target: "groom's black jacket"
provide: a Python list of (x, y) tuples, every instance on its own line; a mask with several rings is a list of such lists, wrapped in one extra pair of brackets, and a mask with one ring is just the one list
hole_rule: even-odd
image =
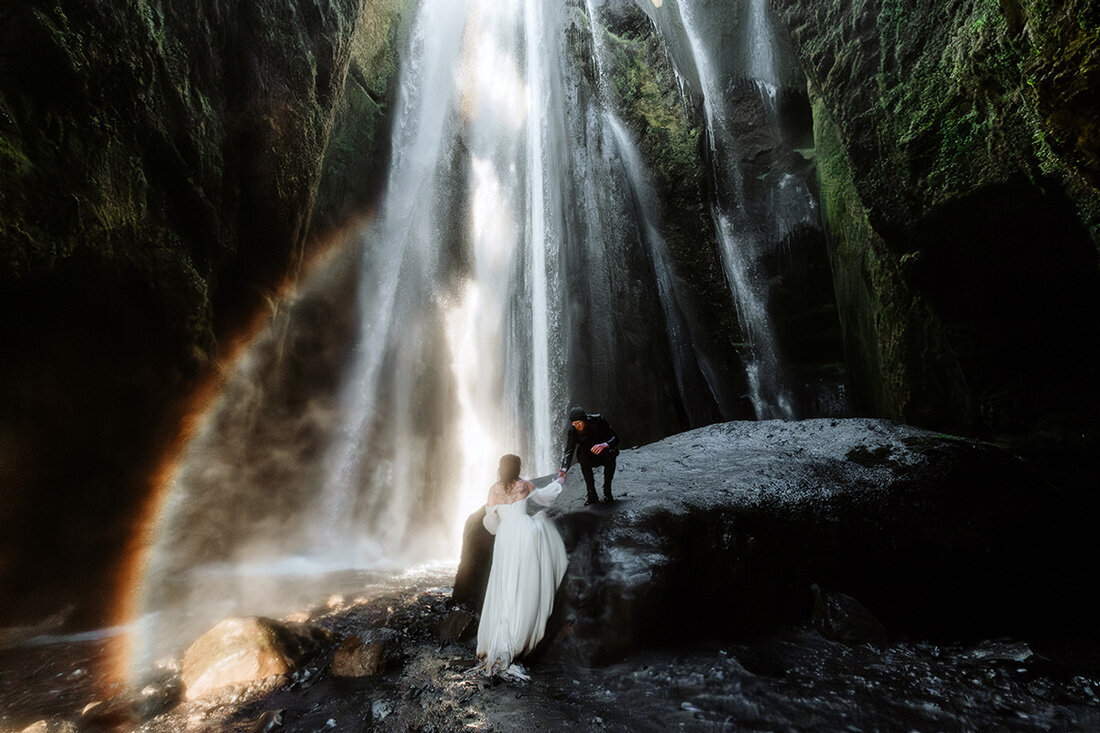
[[(583, 434), (570, 426), (567, 436), (566, 446), (562, 459), (561, 468), (568, 469), (571, 463), (574, 451), (577, 451), (577, 460), (581, 463), (602, 463), (618, 455), (617, 447), (619, 439), (607, 420), (598, 414), (587, 414), (585, 421), (585, 430)], [(591, 447), (601, 443), (608, 443), (608, 449), (597, 455), (591, 453)]]

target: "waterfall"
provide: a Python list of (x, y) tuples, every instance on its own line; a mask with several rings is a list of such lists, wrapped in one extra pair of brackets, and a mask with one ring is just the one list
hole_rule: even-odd
[[(769, 183), (766, 207), (748, 202), (739, 146), (727, 111), (731, 108), (728, 89), (702, 36), (702, 25), (693, 2), (681, 2), (679, 12), (701, 88), (709, 153), (715, 173), (715, 189), (711, 208), (725, 272), (738, 306), (738, 317), (748, 346), (743, 353), (751, 400), (758, 418), (796, 418), (792, 392), (770, 314), (767, 282), (761, 270), (761, 258), (798, 224), (815, 221), (817, 206), (808, 190), (788, 176)], [(749, 40), (744, 72), (760, 91), (772, 125), (778, 125), (776, 109), (776, 61), (764, 0), (752, 0), (749, 5), (746, 36)]]
[(648, 178), (646, 168), (633, 140), (620, 121), (609, 113), (605, 121), (615, 137), (622, 163), (633, 197), (637, 219), (642, 229), (642, 237), (654, 269), (655, 281), (664, 319), (668, 345), (672, 358), (678, 390), (682, 398), (689, 421), (693, 424), (704, 424), (708, 414), (707, 405), (717, 401), (714, 384), (715, 378), (704, 365), (693, 344), (691, 326), (677, 297), (685, 288), (675, 274), (675, 269), (656, 215), (658, 207), (656, 194)]
[(772, 114), (775, 114), (776, 95), (779, 84), (776, 65), (774, 42), (770, 21), (767, 14), (766, 0), (750, 0), (746, 25), (749, 60), (747, 74), (757, 85)]
[[(314, 545), (345, 554), (349, 537), (368, 542), (374, 546), (360, 549), (379, 559), (389, 548), (405, 546), (410, 476), (405, 473), (412, 459), (408, 441), (415, 439), (405, 410), (393, 410), (385, 429), (401, 434), (395, 457), (383, 463), (371, 460), (369, 441), (378, 403), (382, 365), (388, 354), (411, 340), (406, 330), (416, 326), (417, 304), (430, 299), (446, 222), (441, 219), (442, 208), (430, 204), (447, 195), (440, 159), (449, 153), (455, 126), (452, 111), (453, 73), (458, 61), (465, 10), (463, 1), (425, 2), (419, 8), (399, 86), (393, 137), (393, 158), (388, 177), (387, 194), (363, 252), (359, 270), (358, 312), (360, 325), (352, 368), (343, 399), (343, 423), (331, 446), (327, 463), (330, 467), (319, 498), (320, 506), (311, 535)], [(373, 532), (359, 534), (352, 531), (360, 485), (365, 481), (397, 490), (369, 493)], [(396, 370), (398, 394), (408, 399), (412, 385), (406, 370)]]
[[(421, 0), (409, 25), (394, 108), (390, 167), (377, 218), (332, 268), (306, 283), (279, 323), (257, 340), (180, 461), (146, 570), (141, 606), (154, 625), (146, 634), (159, 649), (230, 613), (280, 614), (315, 586), (292, 595), (288, 579), (340, 574), (341, 583), (457, 554), (463, 520), (483, 503), (501, 453), (520, 454), (527, 477), (553, 471), (572, 403), (607, 414), (630, 445), (720, 418), (728, 377), (702, 349), (681, 268), (662, 235), (660, 204), (631, 130), (616, 115), (613, 102), (613, 61), (595, 18), (603, 7), (597, 0), (551, 3), (535, 0)], [(767, 292), (757, 273), (761, 252), (808, 215), (797, 180), (772, 182), (762, 201), (749, 205), (719, 82), (685, 6), (683, 22), (697, 69), (677, 69), (675, 83), (702, 88), (710, 155), (718, 188), (711, 211), (725, 271), (748, 344), (743, 355), (758, 417), (793, 416), (767, 309)], [(284, 341), (328, 326), (329, 317), (294, 325), (298, 313), (345, 277), (354, 318), (327, 336), (349, 343), (325, 377), (326, 391), (302, 396), (295, 376), (316, 354), (282, 347)]]

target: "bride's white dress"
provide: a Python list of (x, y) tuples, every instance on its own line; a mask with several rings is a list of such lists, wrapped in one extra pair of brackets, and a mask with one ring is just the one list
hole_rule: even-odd
[(487, 530), (496, 535), (491, 568), (477, 638), (478, 670), (490, 675), (496, 673), (525, 678), (522, 670), (512, 661), (535, 648), (544, 635), (546, 623), (552, 609), (556, 590), (565, 572), (567, 560), (564, 544), (556, 528), (543, 510), (530, 517), (527, 512), (528, 501), (548, 507), (562, 491), (562, 485), (555, 482), (544, 488), (534, 490), (524, 498), (509, 504), (504, 503), (487, 506), (484, 524)]

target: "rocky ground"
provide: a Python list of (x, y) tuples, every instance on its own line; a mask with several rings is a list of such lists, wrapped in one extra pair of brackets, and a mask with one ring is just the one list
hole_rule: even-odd
[[(219, 731), (513, 730), (922, 730), (957, 731), (983, 729), (1030, 731), (1095, 729), (1100, 723), (1100, 673), (1061, 663), (1021, 641), (997, 640), (958, 645), (906, 640), (883, 645), (846, 643), (829, 639), (808, 625), (776, 628), (765, 634), (643, 651), (608, 666), (588, 667), (548, 662), (531, 665), (532, 681), (521, 683), (470, 675), (475, 660), (472, 640), (447, 638), (440, 630), (467, 612), (454, 607), (445, 588), (328, 611), (310, 620), (333, 634), (327, 646), (295, 672), (221, 690), (197, 701), (179, 700), (179, 687), (165, 682), (159, 690), (175, 690), (176, 697), (138, 693), (109, 700), (83, 716), (77, 711), (44, 719), (34, 731), (135, 730), (148, 732)], [(333, 660), (342, 638), (383, 628), (394, 630), (400, 639), (391, 667), (383, 673), (347, 679), (333, 676)], [(167, 709), (158, 713), (148, 702), (156, 696)], [(125, 700), (138, 703), (130, 714)]]
[[(584, 509), (579, 476), (571, 476), (555, 515), (571, 557), (544, 647), (529, 661), (530, 683), (473, 676), (477, 583), (485, 549), (472, 522), (456, 587), (411, 587), (392, 595), (346, 603), (338, 599), (283, 621), (256, 622), (251, 649), (266, 649), (266, 676), (232, 676), (241, 640), (196, 643), (183, 659), (159, 669), (128, 692), (105, 689), (95, 670), (103, 641), (77, 639), (48, 648), (12, 642), (0, 654), (0, 729), (169, 731), (550, 730), (1082, 730), (1100, 727), (1100, 667), (1095, 638), (1064, 603), (1081, 556), (1064, 555), (1084, 548), (1050, 542), (1066, 523), (1043, 530), (1043, 520), (1059, 514), (1027, 464), (999, 449), (880, 421), (816, 421), (797, 423), (733, 423), (696, 430), (621, 455), (616, 502)], [(199, 678), (218, 668), (224, 676), (199, 697)], [(1034, 598), (1045, 566), (1050, 593)]]

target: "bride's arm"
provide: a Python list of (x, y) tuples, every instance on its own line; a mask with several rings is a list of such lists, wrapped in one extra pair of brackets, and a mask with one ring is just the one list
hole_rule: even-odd
[(539, 489), (535, 489), (530, 493), (529, 498), (533, 501), (543, 506), (550, 506), (558, 497), (561, 493), (563, 485), (557, 481), (553, 481), (545, 487)]
[(501, 520), (497, 510), (500, 505), (487, 505), (485, 509), (485, 515), (482, 521), (484, 527), (490, 534), (495, 535), (499, 526)]

